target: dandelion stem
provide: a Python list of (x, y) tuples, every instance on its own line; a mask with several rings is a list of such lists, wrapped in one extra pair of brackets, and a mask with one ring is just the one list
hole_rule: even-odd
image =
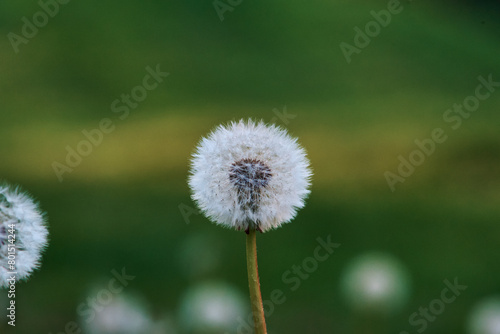
[(258, 271), (256, 240), (256, 229), (249, 229), (246, 239), (247, 268), (248, 274), (249, 286), (252, 310), (256, 334), (267, 334), (263, 305), (262, 301)]

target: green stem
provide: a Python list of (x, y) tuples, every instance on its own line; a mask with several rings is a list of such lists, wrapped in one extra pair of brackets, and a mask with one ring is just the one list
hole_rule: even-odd
[(262, 299), (261, 294), (257, 260), (256, 237), (256, 233), (255, 229), (249, 229), (246, 240), (247, 267), (252, 310), (256, 334), (267, 334)]

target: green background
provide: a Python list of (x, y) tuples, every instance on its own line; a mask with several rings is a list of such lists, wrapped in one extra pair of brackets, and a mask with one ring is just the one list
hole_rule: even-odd
[[(0, 178), (27, 189), (40, 203), (49, 221), (50, 245), (44, 255), (42, 268), (17, 288), (17, 327), (13, 330), (0, 323), (1, 333), (60, 333), (68, 321), (78, 320), (76, 308), (88, 295), (89, 287), (111, 279), (111, 270), (124, 268), (137, 278), (126, 288), (147, 300), (155, 318), (168, 314), (174, 325), (185, 290), (207, 280), (223, 281), (237, 288), (244, 296), (247, 292), (244, 233), (224, 229), (210, 223), (203, 215), (192, 214), (187, 224), (178, 206), (194, 207), (186, 182), (190, 157), (199, 139), (220, 123), (251, 117), (284, 126), (307, 150), (314, 172), (312, 191), (306, 205), (291, 224), (258, 236), (259, 266), (264, 299), (275, 289), (285, 290), (287, 299), (267, 320), (270, 333), (417, 333), (408, 321), (408, 316), (440, 296), (444, 280), (456, 278), (469, 288), (426, 328), (426, 333), (464, 333), (466, 318), (476, 301), (499, 293), (498, 243), (500, 238), (500, 88), (493, 92), (455, 131), (442, 119), (445, 111), (474, 93), (480, 75), (500, 82), (500, 26), (498, 1), (484, 2), (402, 1), (402, 9), (348, 64), (339, 46), (342, 42), (353, 44), (355, 29), (374, 19), (369, 12), (387, 9), (387, 1), (244, 1), (225, 13), (222, 22), (211, 1), (70, 1), (16, 53), (6, 34), (13, 32), (20, 36), (23, 20), (42, 10), (36, 1), (0, 3)], [(339, 285), (344, 268), (357, 256), (373, 251), (389, 252), (404, 264), (412, 278), (411, 296), (405, 306), (382, 321), (355, 314), (345, 303)], [(429, 138), (434, 128), (442, 128), (448, 138), (402, 183), (397, 183), (392, 193), (383, 174), (387, 171), (397, 173), (399, 154), (406, 158), (417, 148), (414, 141)], [(96, 129), (103, 118), (111, 118), (115, 127), (60, 183), (53, 169), (54, 161), (65, 163), (67, 145), (75, 149), (83, 137), (82, 131)], [(281, 279), (283, 273), (313, 254), (317, 238), (329, 236), (342, 246), (293, 292)], [(113, 101), (142, 83), (147, 66), (156, 67), (171, 74), (122, 120), (110, 109)], [(202, 258), (215, 254), (214, 265), (194, 276), (185, 269), (203, 265), (179, 255), (188, 247)], [(281, 119), (276, 115), (285, 109), (293, 118)]]

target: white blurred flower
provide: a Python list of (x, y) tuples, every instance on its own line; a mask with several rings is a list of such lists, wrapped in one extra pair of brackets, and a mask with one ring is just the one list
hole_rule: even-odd
[(222, 333), (227, 332), (234, 333), (238, 325), (238, 318), (246, 319), (250, 311), (247, 307), (246, 300), (238, 291), (227, 285), (222, 283), (204, 283), (190, 289), (183, 298), (180, 308), (180, 324), (185, 332), (190, 333), (201, 333), (205, 334), (212, 333)]
[(491, 297), (482, 301), (475, 306), (471, 312), (468, 318), (467, 325), (467, 334), (500, 334), (500, 296), (495, 297)]
[[(18, 188), (14, 189), (6, 185), (0, 185), (0, 288), (8, 285), (8, 280), (11, 276), (8, 272), (16, 272), (16, 281), (26, 279), (40, 264), (41, 254), (47, 244), (48, 233), (43, 216), (37, 204), (27, 195), (21, 192)], [(9, 255), (11, 260), (16, 261), (13, 268), (9, 263)], [(14, 248), (10, 241), (14, 240)], [(14, 255), (12, 255), (12, 249), (15, 249)]]
[(87, 319), (83, 321), (83, 327), (86, 334), (151, 334), (154, 328), (154, 324), (143, 301), (128, 296), (120, 295), (115, 295), (110, 302), (95, 311), (95, 317), (91, 320)]
[(298, 209), (304, 207), (304, 200), (309, 193), (311, 173), (305, 151), (285, 130), (274, 125), (266, 125), (262, 122), (256, 123), (251, 120), (241, 121), (233, 122), (226, 126), (220, 126), (207, 137), (201, 140), (193, 157), (189, 184), (193, 192), (192, 197), (207, 216), (213, 221), (224, 226), (237, 229), (253, 228), (263, 231), (278, 227), (294, 218)]
[(341, 282), (342, 291), (347, 302), (353, 309), (360, 312), (389, 314), (401, 308), (407, 301), (409, 297), (410, 287), (410, 282), (409, 275), (403, 265), (398, 261), (388, 254), (378, 253), (369, 253), (355, 259), (346, 269), (343, 274)]

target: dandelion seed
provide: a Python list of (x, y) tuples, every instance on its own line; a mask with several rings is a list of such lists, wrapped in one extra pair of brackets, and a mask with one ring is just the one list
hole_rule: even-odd
[(256, 334), (267, 334), (257, 264), (256, 231), (264, 232), (290, 221), (295, 217), (297, 210), (304, 206), (304, 201), (309, 193), (310, 179), (312, 175), (304, 149), (285, 130), (273, 125), (266, 125), (262, 122), (256, 123), (251, 120), (245, 121), (241, 120), (224, 126), (220, 126), (207, 137), (202, 139), (193, 157), (189, 182), (193, 198), (204, 213), (215, 223), (239, 230), (244, 229), (247, 234), (246, 241), (247, 265), (249, 289)]
[(274, 125), (266, 125), (262, 122), (256, 123), (250, 120), (246, 121), (241, 120), (218, 128), (207, 137), (202, 139), (193, 157), (189, 185), (193, 192), (192, 197), (207, 216), (213, 221), (221, 225), (241, 230), (255, 229), (263, 231), (278, 227), (294, 218), (298, 209), (302, 208), (309, 191), (311, 172), (305, 150), (285, 130)]
[(47, 239), (48, 233), (43, 216), (37, 204), (27, 195), (21, 192), (18, 188), (14, 189), (6, 185), (0, 185), (0, 287), (6, 287), (11, 276), (15, 276), (17, 281), (24, 279), (30, 276), (33, 271), (40, 266), (41, 255), (47, 244)]

